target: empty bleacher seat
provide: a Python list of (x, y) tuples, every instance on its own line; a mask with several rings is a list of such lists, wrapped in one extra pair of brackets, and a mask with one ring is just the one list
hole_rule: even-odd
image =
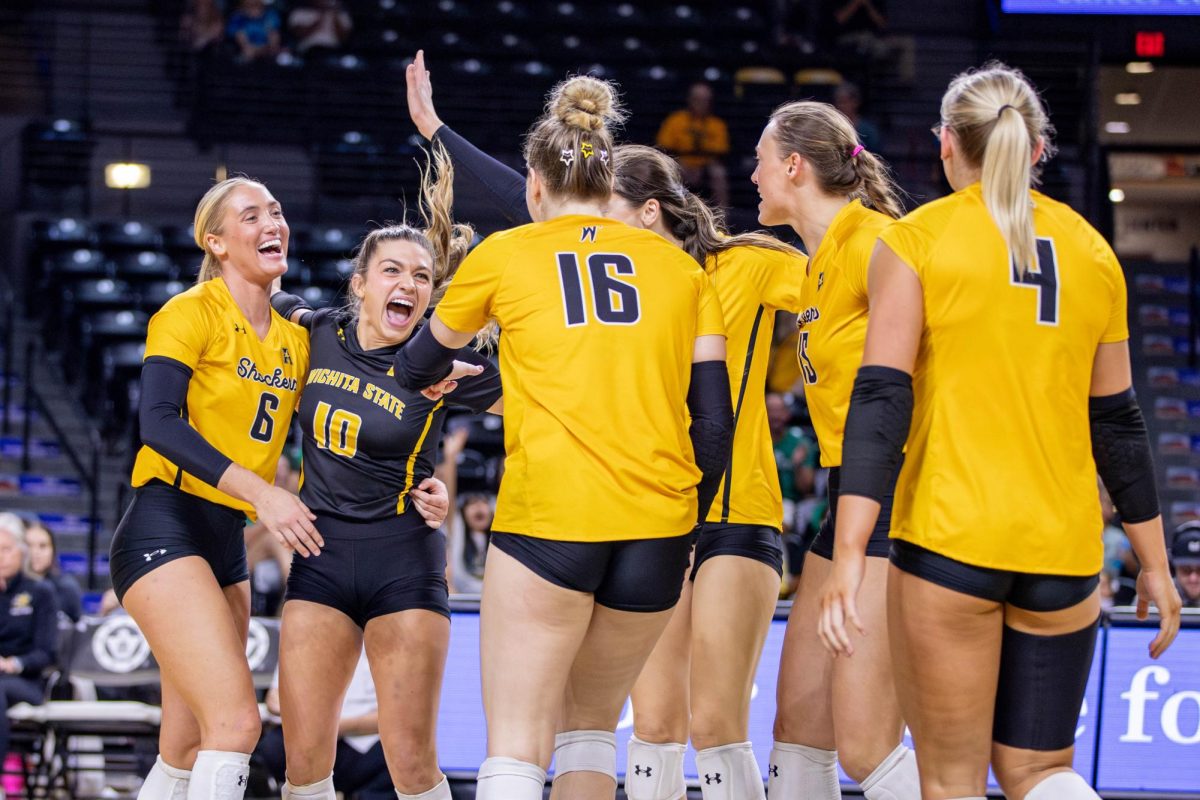
[(117, 277), (133, 282), (139, 282), (157, 280), (169, 280), (177, 277), (178, 271), (171, 258), (161, 251), (145, 250), (123, 254), (116, 259)]
[(142, 310), (152, 314), (160, 308), (172, 297), (187, 289), (189, 285), (179, 280), (166, 280), (162, 281), (155, 281), (144, 284), (139, 288), (139, 305)]
[(163, 249), (170, 253), (196, 253), (199, 249), (194, 239), (192, 226), (169, 225), (160, 227), (160, 235)]
[(306, 256), (331, 255), (335, 256), (347, 253), (352, 250), (356, 243), (353, 232), (345, 228), (330, 226), (317, 226), (302, 232), (293, 232), (292, 240), (296, 251)]
[(72, 245), (81, 246), (88, 246), (94, 244), (97, 240), (94, 228), (88, 221), (72, 217), (65, 217), (57, 219), (35, 222), (33, 229), (35, 241), (40, 245), (68, 246)]
[(112, 265), (103, 253), (98, 250), (85, 248), (78, 248), (57, 253), (47, 258), (48, 279), (61, 280), (72, 280), (89, 277), (104, 277), (112, 275)]
[(109, 278), (79, 281), (69, 285), (64, 292), (64, 298), (75, 310), (84, 309), (95, 310), (107, 308), (130, 308), (136, 305), (136, 297), (129, 284), (124, 281)]
[(97, 227), (100, 244), (105, 248), (138, 249), (159, 249), (162, 245), (161, 238), (157, 228), (138, 221), (106, 222)]

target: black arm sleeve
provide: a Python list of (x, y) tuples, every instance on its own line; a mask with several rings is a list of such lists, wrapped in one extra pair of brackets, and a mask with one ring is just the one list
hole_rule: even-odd
[(441, 142), (450, 156), (457, 174), (467, 177), (474, 183), (480, 199), (489, 203), (514, 226), (526, 224), (532, 221), (525, 200), (525, 177), (480, 150), (444, 123), (434, 134), (434, 140)]
[(1160, 507), (1155, 483), (1154, 466), (1145, 422), (1133, 390), (1129, 389), (1114, 395), (1089, 398), (1089, 411), (1093, 452), (1098, 472), (1124, 522), (1129, 523), (1145, 522), (1159, 515)]
[(301, 297), (281, 291), (273, 294), (270, 299), (271, 305), (278, 314), (288, 321), (292, 321), (292, 314), (299, 310), (311, 312), (303, 315), (297, 323), (306, 328), (311, 328), (312, 315), (313, 307)]
[(395, 379), (401, 387), (411, 391), (419, 391), (439, 382), (448, 376), (453, 367), (453, 362), (459, 351), (442, 345), (433, 335), (428, 325), (424, 325), (414, 336), (397, 351), (393, 365)]
[(687, 397), (687, 406), (692, 419), (689, 431), (697, 465), (703, 474), (697, 488), (699, 504), (698, 521), (703, 522), (707, 515), (719, 489), (721, 479), (728, 463), (733, 432), (733, 416), (730, 383), (726, 364), (722, 361), (694, 362), (691, 369), (691, 380)]
[(55, 662), (58, 635), (57, 622), (58, 605), (53, 589), (44, 581), (32, 587), (34, 624), (32, 649), (25, 653), (15, 654), (21, 663), (22, 675), (29, 677), (38, 677), (44, 669)]
[(913, 408), (912, 378), (909, 374), (893, 368), (878, 366), (863, 366), (858, 371), (853, 390), (845, 429), (839, 491), (841, 495), (857, 495), (880, 501), (891, 492), (911, 423)]
[(183, 417), (187, 399), (187, 391), (192, 372), (187, 366), (173, 359), (160, 356), (150, 356), (144, 363), (141, 378), (141, 396), (139, 418), (141, 441), (146, 445), (185, 471), (215, 487), (232, 461), (207, 442)]
[(450, 405), (464, 406), (475, 413), (482, 413), (496, 403), (502, 396), (502, 390), (499, 370), (487, 357), (470, 347), (458, 350), (454, 359), (483, 366), (484, 370), (478, 375), (460, 379), (456, 390), (445, 397)]

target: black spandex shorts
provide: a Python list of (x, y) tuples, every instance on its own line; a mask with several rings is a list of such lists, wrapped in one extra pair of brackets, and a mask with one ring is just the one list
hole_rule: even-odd
[(690, 578), (693, 582), (702, 564), (711, 557), (731, 555), (743, 557), (766, 564), (782, 577), (783, 563), (782, 536), (779, 530), (767, 526), (740, 524), (704, 523), (697, 540)]
[(895, 539), (892, 543), (891, 563), (900, 569), (930, 582), (958, 592), (983, 599), (1006, 603), (1028, 611), (1041, 612), (1057, 611), (1075, 606), (1090, 597), (1098, 585), (1098, 575), (1086, 576), (1066, 576), (1015, 572), (968, 565), (905, 541)]
[(675, 537), (604, 542), (566, 542), (510, 533), (492, 532), (491, 543), (545, 580), (568, 589), (592, 594), (598, 604), (617, 610), (636, 612), (656, 612), (673, 608), (679, 599), (687, 569), (693, 538), (691, 533)]
[(374, 617), (415, 609), (423, 609), (449, 616), (448, 590), (445, 578), (446, 548), (443, 532), (427, 527), (414, 507), (399, 516), (372, 522), (351, 521), (320, 514), (314, 524), (326, 544), (319, 555), (305, 558), (295, 553), (287, 585), (285, 601), (302, 600), (320, 604), (339, 610), (362, 628)]
[[(828, 508), (820, 529), (811, 546), (810, 552), (829, 560), (833, 559), (835, 537), (836, 515), (840, 483), (840, 467), (834, 467), (829, 470), (828, 481)], [(888, 492), (882, 500), (880, 512), (868, 542), (866, 555), (870, 557), (888, 558), (890, 551), (889, 532), (894, 496), (895, 476)]]
[(159, 480), (152, 480), (134, 489), (133, 499), (114, 533), (110, 548), (110, 573), (114, 590), (119, 601), (139, 578), (166, 563), (187, 556), (200, 556), (208, 562), (221, 588), (249, 580), (243, 531), (247, 519), (243, 512), (187, 493)]

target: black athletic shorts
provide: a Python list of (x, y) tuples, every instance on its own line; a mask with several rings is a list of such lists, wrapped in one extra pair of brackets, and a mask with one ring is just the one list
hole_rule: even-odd
[(221, 588), (249, 580), (243, 531), (247, 519), (243, 512), (190, 494), (156, 479), (133, 490), (133, 499), (114, 533), (110, 548), (110, 576), (118, 600), (122, 600), (127, 590), (142, 576), (170, 561), (187, 556), (200, 556), (208, 562)]
[(741, 524), (710, 523), (706, 522), (697, 536), (690, 579), (694, 581), (701, 566), (708, 559), (715, 556), (739, 556), (760, 562), (772, 568), (782, 577), (783, 563), (782, 537), (780, 531), (768, 526)]
[(901, 570), (954, 591), (983, 599), (1006, 603), (1028, 611), (1041, 612), (1057, 611), (1075, 606), (1090, 597), (1098, 585), (1098, 575), (1084, 576), (1068, 576), (1014, 572), (969, 565), (902, 540), (893, 540), (890, 562)]
[(550, 583), (572, 590), (593, 594), (598, 604), (617, 610), (636, 612), (656, 612), (673, 608), (679, 599), (687, 569), (693, 538), (691, 533), (675, 537), (604, 542), (566, 542), (510, 533), (492, 532), (492, 544)]
[[(834, 551), (836, 516), (840, 483), (840, 467), (834, 467), (829, 470), (828, 481), (828, 503), (827, 512), (819, 531), (810, 548), (810, 552), (832, 561)], [(866, 554), (870, 557), (888, 558), (890, 552), (889, 531), (894, 497), (895, 475), (889, 490), (882, 500), (880, 512), (875, 526), (868, 541)]]
[(423, 609), (450, 616), (446, 579), (446, 547), (443, 532), (427, 526), (413, 506), (405, 514), (379, 521), (351, 521), (320, 514), (313, 524), (325, 542), (319, 555), (305, 558), (295, 553), (284, 600), (302, 600), (321, 604), (339, 610), (363, 629), (371, 618), (407, 610)]

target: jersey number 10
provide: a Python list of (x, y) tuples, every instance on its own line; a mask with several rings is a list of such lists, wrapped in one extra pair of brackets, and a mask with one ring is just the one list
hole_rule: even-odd
[(360, 416), (342, 409), (332, 409), (330, 404), (322, 401), (317, 404), (313, 420), (313, 435), (319, 448), (328, 450), (338, 455), (348, 458), (353, 458), (357, 450), (357, 441), (362, 421)]
[[(588, 276), (590, 280), (595, 318), (603, 324), (618, 325), (628, 325), (636, 323), (640, 316), (638, 293), (636, 287), (613, 276), (609, 270), (618, 275), (635, 275), (633, 262), (624, 254), (594, 253), (587, 257)], [(557, 257), (567, 327), (579, 326), (588, 323), (578, 256), (574, 253), (558, 253)]]

